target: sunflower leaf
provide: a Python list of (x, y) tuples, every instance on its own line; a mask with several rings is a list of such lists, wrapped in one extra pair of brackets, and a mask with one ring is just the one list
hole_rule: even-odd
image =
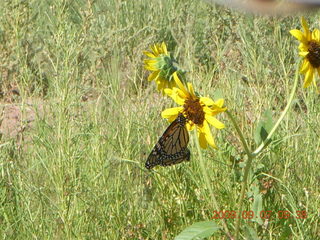
[(193, 240), (197, 239), (198, 240), (203, 239), (207, 237), (212, 236), (214, 232), (215, 232), (220, 229), (214, 221), (203, 221), (201, 222), (197, 222), (183, 230), (179, 235), (174, 238), (174, 240)]
[(260, 212), (262, 211), (262, 197), (261, 193), (258, 193), (254, 195), (254, 203), (253, 201), (252, 209), (254, 213), (255, 219), (252, 220), (254, 221), (261, 225), (263, 224), (263, 222), (260, 216)]
[(273, 126), (272, 113), (270, 110), (266, 110), (263, 114), (262, 117), (258, 123), (258, 124), (254, 132), (254, 139), (256, 144), (258, 145), (262, 142), (265, 141)]
[(256, 230), (248, 225), (246, 225), (245, 228), (245, 239), (254, 240), (259, 240), (258, 234), (257, 234)]

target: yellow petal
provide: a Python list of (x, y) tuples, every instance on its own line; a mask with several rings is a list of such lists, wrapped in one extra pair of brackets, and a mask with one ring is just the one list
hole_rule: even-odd
[(205, 97), (200, 97), (200, 103), (204, 104), (208, 106), (211, 106), (215, 104), (215, 103), (211, 98)]
[(307, 40), (309, 40), (310, 34), (309, 28), (307, 23), (304, 17), (301, 18), (301, 23), (304, 29), (306, 36)]
[(144, 67), (148, 70), (152, 71), (156, 71), (160, 69), (157, 67), (157, 60), (149, 59), (145, 59), (147, 60), (144, 60), (145, 65)]
[(209, 145), (216, 149), (218, 149), (218, 148), (215, 143), (213, 138), (211, 132), (207, 135), (207, 133), (205, 136), (207, 141)]
[(173, 75), (174, 80), (179, 88), (183, 91), (186, 96), (190, 95), (189, 94), (187, 90), (182, 83), (177, 74), (177, 72), (174, 72)]
[(188, 131), (192, 131), (194, 129), (195, 125), (195, 124), (190, 121), (189, 120), (186, 124), (187, 129)]
[(159, 62), (158, 61), (157, 59), (145, 59), (144, 62), (145, 64), (150, 65), (155, 65)]
[(194, 91), (192, 84), (188, 82), (187, 84), (189, 91), (190, 94), (194, 99), (197, 98)]
[(201, 148), (206, 149), (208, 146), (205, 135), (205, 133), (201, 131), (200, 132), (198, 128), (196, 129), (198, 130), (197, 133), (198, 137), (200, 146)]
[(215, 105), (211, 106), (210, 108), (206, 106), (203, 107), (203, 111), (208, 115), (213, 116), (218, 114), (227, 110), (227, 108), (220, 108)]
[(218, 99), (215, 103), (215, 105), (221, 108), (223, 107), (224, 103), (224, 99)]
[(146, 65), (144, 66), (145, 68), (146, 69), (150, 71), (155, 71), (160, 70), (154, 66), (150, 65)]
[(186, 100), (188, 97), (189, 96), (184, 93), (186, 92), (184, 92), (180, 89), (179, 88), (175, 88), (178, 95), (181, 99)]
[(167, 81), (167, 87), (165, 88), (169, 88), (172, 89), (173, 88), (172, 81)]
[(151, 81), (157, 78), (160, 71), (155, 71), (151, 73), (148, 77), (148, 81)]
[(314, 29), (312, 33), (312, 39), (317, 41), (318, 43), (320, 40), (320, 33), (319, 29)]
[(207, 116), (208, 115), (213, 116), (214, 115), (214, 111), (212, 110), (213, 109), (207, 106), (205, 106), (204, 105), (203, 110)]
[(217, 148), (217, 146), (216, 146), (210, 130), (210, 128), (206, 120), (205, 122), (204, 120), (203, 125), (200, 129), (200, 131), (204, 133), (205, 137), (207, 143), (214, 148)]
[(161, 114), (162, 118), (163, 118), (169, 119), (170, 122), (170, 119), (174, 119), (172, 121), (177, 118), (178, 114), (183, 111), (183, 108), (181, 107), (177, 107), (173, 108), (169, 108), (164, 110)]
[(310, 53), (307, 51), (300, 51), (299, 54), (300, 56), (305, 57)]
[(153, 44), (155, 45), (151, 46), (152, 51), (153, 51), (155, 56), (159, 56), (159, 54), (157, 44)]
[(311, 66), (308, 60), (306, 59), (305, 58), (302, 64), (300, 69), (300, 73), (305, 74)]
[(225, 127), (225, 125), (214, 117), (212, 116), (210, 116), (206, 114), (205, 117), (205, 118), (208, 122), (210, 124), (216, 128), (219, 129), (221, 129)]
[(303, 87), (306, 88), (312, 83), (314, 75), (314, 70), (312, 66), (306, 73), (304, 81), (304, 83)]
[(163, 53), (167, 55), (168, 55), (168, 54), (166, 45), (163, 41), (161, 45)]
[(173, 86), (172, 91), (170, 91), (165, 89), (165, 93), (173, 99), (176, 103), (180, 105), (184, 105), (185, 101), (185, 100), (182, 96), (181, 98), (181, 93), (183, 96), (183, 92), (179, 89), (175, 87), (174, 88)]
[(156, 79), (157, 86), (157, 90), (159, 91), (163, 91), (165, 87), (166, 82), (159, 78)]
[(168, 96), (171, 96), (173, 91), (173, 90), (169, 88), (165, 88), (164, 91)]
[(307, 41), (307, 43), (301, 42), (300, 43), (298, 47), (299, 51), (302, 52), (308, 52), (309, 50), (309, 45)]
[(300, 30), (294, 29), (295, 30), (290, 30), (290, 34), (292, 35), (301, 42), (302, 42), (306, 43), (307, 41), (306, 37)]
[(155, 58), (156, 56), (152, 53), (148, 51), (143, 51), (143, 55), (144, 54), (147, 56), (151, 58)]

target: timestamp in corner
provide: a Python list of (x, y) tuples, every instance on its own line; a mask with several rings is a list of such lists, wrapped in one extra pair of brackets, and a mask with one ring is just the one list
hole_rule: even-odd
[[(307, 211), (303, 210), (304, 211), (297, 211), (294, 213), (291, 212), (286, 210), (273, 211), (269, 210), (264, 210), (266, 211), (260, 211), (258, 215), (261, 219), (272, 219), (270, 218), (287, 219), (293, 218), (298, 219), (306, 219), (308, 215), (307, 216)], [(257, 217), (252, 210), (250, 211), (243, 211), (240, 213), (234, 210), (223, 210), (221, 211), (213, 211), (213, 215), (212, 219), (234, 219), (238, 218), (247, 219), (252, 219), (256, 217)]]

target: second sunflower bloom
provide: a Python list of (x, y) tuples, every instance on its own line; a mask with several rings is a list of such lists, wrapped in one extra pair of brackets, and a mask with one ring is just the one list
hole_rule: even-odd
[(304, 18), (302, 16), (301, 22), (305, 32), (295, 29), (291, 30), (290, 32), (294, 37), (300, 41), (299, 50), (299, 55), (303, 58), (303, 62), (300, 71), (303, 74), (305, 74), (304, 84), (304, 88), (308, 87), (313, 82), (315, 86), (316, 84), (314, 77), (317, 71), (320, 76), (320, 33), (319, 29), (315, 29), (311, 32)]
[(188, 82), (188, 89), (186, 89), (178, 77), (174, 72), (173, 77), (178, 88), (174, 87), (171, 89), (165, 89), (164, 92), (174, 100), (178, 104), (182, 106), (180, 107), (170, 108), (163, 111), (161, 116), (168, 119), (171, 123), (177, 117), (179, 113), (183, 113), (188, 120), (186, 125), (188, 130), (192, 130), (196, 127), (200, 145), (203, 148), (207, 148), (209, 145), (215, 148), (217, 148), (210, 130), (209, 123), (213, 126), (218, 129), (224, 128), (224, 124), (215, 118), (215, 114), (216, 115), (227, 110), (223, 107), (224, 101), (223, 99), (219, 99), (219, 100), (215, 102), (211, 99), (207, 97), (198, 97), (195, 93), (192, 84)]

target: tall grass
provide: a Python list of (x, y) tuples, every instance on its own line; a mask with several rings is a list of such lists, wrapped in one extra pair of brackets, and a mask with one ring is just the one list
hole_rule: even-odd
[[(263, 112), (269, 108), (276, 119), (285, 106), (293, 80), (297, 52), (295, 39), (288, 34), (291, 28), (300, 28), (299, 17), (272, 18), (252, 16), (193, 0), (133, 1), (107, 0), (51, 1), (4, 1), (0, 10), (0, 74), (2, 96), (1, 109), (11, 105), (18, 106), (22, 113), (20, 124), (27, 127), (25, 108), (30, 107), (36, 111), (36, 118), (32, 125), (13, 138), (2, 134), (0, 152), (0, 236), (4, 239), (171, 239), (193, 222), (212, 219), (214, 211), (199, 162), (194, 138), (189, 144), (192, 153), (191, 162), (149, 172), (143, 166), (151, 149), (168, 124), (159, 114), (164, 109), (174, 103), (155, 91), (155, 85), (147, 82), (147, 73), (142, 66), (142, 52), (151, 44), (164, 41), (188, 71), (188, 78), (202, 94), (216, 98), (223, 96), (230, 111), (234, 112), (247, 138), (252, 139), (254, 129)], [(251, 210), (253, 202), (250, 192), (263, 191), (263, 209), (272, 211), (273, 218), (260, 224), (247, 220), (248, 224), (255, 228), (264, 239), (315, 239), (320, 236), (319, 218), (320, 186), (319, 169), (319, 124), (320, 109), (315, 91), (304, 90), (301, 85), (294, 106), (269, 147), (254, 163), (254, 169), (250, 175), (250, 188), (245, 203), (245, 210)], [(209, 149), (203, 152), (206, 168), (219, 203), (224, 210), (237, 210), (244, 156), (234, 130), (225, 115), (221, 120), (228, 126), (215, 137), (220, 150)], [(278, 219), (277, 212), (285, 210), (294, 211), (305, 210), (309, 216), (305, 219)], [(319, 27), (318, 15), (308, 17), (311, 26)], [(226, 219), (229, 228), (233, 231), (235, 221)], [(270, 188), (265, 189), (262, 184), (272, 180)], [(13, 88), (19, 89), (19, 96), (11, 94)], [(223, 232), (216, 239), (225, 239)]]

